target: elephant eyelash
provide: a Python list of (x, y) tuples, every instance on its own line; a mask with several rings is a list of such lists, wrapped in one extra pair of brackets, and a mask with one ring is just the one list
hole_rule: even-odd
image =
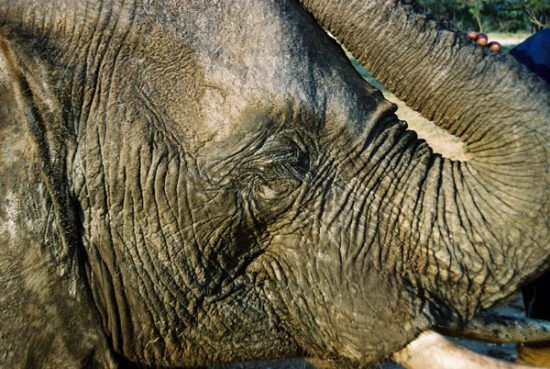
[(273, 176), (282, 179), (300, 179), (309, 171), (309, 156), (304, 153), (298, 153), (294, 152), (292, 153), (288, 153), (281, 155), (271, 155), (266, 161), (255, 167), (257, 171), (265, 175)]

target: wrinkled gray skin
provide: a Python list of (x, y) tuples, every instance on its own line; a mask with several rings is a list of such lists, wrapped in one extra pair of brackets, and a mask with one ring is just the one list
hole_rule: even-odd
[[(549, 268), (549, 91), (543, 82), (509, 58), (478, 47), (426, 17), (414, 14), (411, 6), (393, 1), (194, 0), (160, 1), (0, 0), (0, 176), (0, 368), (110, 368), (121, 362), (167, 367), (297, 356), (321, 357), (361, 364), (377, 361), (402, 347), (435, 324), (466, 320), (511, 295), (521, 283)], [(393, 106), (358, 76), (337, 44), (323, 30), (316, 20), (357, 56), (363, 64), (412, 106), (466, 143), (471, 159), (463, 163), (440, 157), (396, 119)]]

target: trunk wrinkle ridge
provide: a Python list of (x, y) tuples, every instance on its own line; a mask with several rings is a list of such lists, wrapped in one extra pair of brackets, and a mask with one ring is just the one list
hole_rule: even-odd
[[(402, 188), (419, 189), (415, 197), (410, 189), (398, 206), (404, 213), (411, 212), (419, 221), (400, 220), (401, 233), (419, 233), (418, 242), (412, 246), (411, 260), (404, 267), (409, 268), (411, 284), (440, 295), (438, 299), (447, 303), (458, 315), (467, 320), (480, 310), (488, 308), (516, 291), (524, 273), (533, 276), (547, 269), (550, 249), (548, 234), (550, 132), (547, 120), (550, 113), (550, 87), (507, 54), (497, 54), (478, 46), (444, 22), (427, 14), (412, 1), (353, 0), (336, 4), (325, 0), (303, 0), (302, 5), (337, 40), (356, 57), (360, 63), (399, 98), (438, 126), (465, 142), (468, 161), (452, 160), (435, 155), (423, 165), (418, 174), (407, 176), (408, 185)], [(520, 268), (522, 273), (513, 273)]]

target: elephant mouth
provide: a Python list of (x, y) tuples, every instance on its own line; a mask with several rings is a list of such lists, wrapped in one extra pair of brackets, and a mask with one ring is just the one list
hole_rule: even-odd
[(463, 325), (452, 325), (436, 327), (434, 331), (428, 331), (423, 333), (404, 348), (391, 356), (393, 360), (408, 369), (458, 369), (462, 368), (477, 369), (491, 368), (496, 369), (525, 369), (533, 367), (519, 364), (508, 363), (479, 354), (456, 344), (441, 334), (467, 339), (495, 343), (537, 343), (550, 341), (550, 322), (542, 320), (510, 317), (496, 314), (484, 314)]

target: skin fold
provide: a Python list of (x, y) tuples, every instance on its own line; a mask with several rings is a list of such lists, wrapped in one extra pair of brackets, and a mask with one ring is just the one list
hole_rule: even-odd
[[(548, 162), (549, 88), (510, 57), (492, 53), (431, 19), (407, 1), (293, 1), (289, 0), (155, 1), (0, 0), (0, 225), (0, 308), (5, 319), (0, 320), (0, 367), (23, 368), (191, 367), (216, 363), (306, 356), (357, 365), (371, 364), (400, 350), (429, 328), (450, 323), (460, 325), (514, 293), (522, 283), (549, 269)], [(339, 46), (323, 29), (327, 30), (403, 100), (465, 142), (472, 159), (462, 162), (441, 157), (394, 115), (395, 107), (358, 75)]]

